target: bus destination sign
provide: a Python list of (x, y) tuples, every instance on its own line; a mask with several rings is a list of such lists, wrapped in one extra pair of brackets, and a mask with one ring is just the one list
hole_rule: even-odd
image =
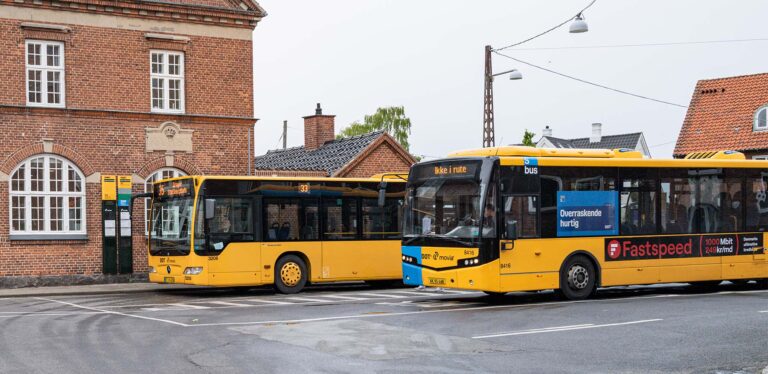
[(473, 178), (477, 176), (480, 164), (479, 162), (443, 162), (434, 164), (420, 165), (414, 168), (411, 175), (417, 179), (428, 179), (437, 177), (446, 178)]
[(194, 191), (193, 185), (191, 179), (180, 180), (160, 183), (155, 186), (155, 197), (159, 199), (168, 198), (183, 197), (192, 196)]

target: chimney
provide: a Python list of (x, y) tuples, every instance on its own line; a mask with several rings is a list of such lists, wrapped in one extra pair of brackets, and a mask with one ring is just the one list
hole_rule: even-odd
[(552, 131), (551, 129), (548, 125), (543, 129), (542, 136), (551, 137), (552, 135)]
[(322, 104), (318, 103), (314, 115), (304, 117), (304, 134), (305, 138), (304, 145), (306, 150), (314, 150), (320, 147), (326, 142), (335, 139), (335, 115), (323, 115), (321, 105)]
[(590, 138), (590, 143), (597, 143), (601, 141), (601, 123), (593, 123), (592, 126), (592, 134)]

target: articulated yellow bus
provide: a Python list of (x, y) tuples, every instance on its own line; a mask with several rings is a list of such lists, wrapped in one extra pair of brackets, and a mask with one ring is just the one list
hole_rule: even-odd
[(449, 158), (415, 164), (409, 174), (406, 195), (402, 254), (404, 283), (485, 291), (490, 294), (552, 289), (569, 299), (584, 299), (596, 292), (597, 287), (678, 282), (715, 286), (725, 279), (742, 284), (753, 280), (764, 286), (768, 285), (768, 262), (764, 246), (768, 224), (768, 161), (745, 160), (742, 153), (727, 151), (692, 154), (683, 159), (644, 159), (639, 152), (628, 150), (539, 149), (528, 147), (500, 147), (454, 153)]
[(309, 282), (364, 280), (375, 281), (400, 280), (400, 224), (405, 186), (405, 175), (383, 174), (368, 179), (225, 177), (191, 176), (160, 181), (154, 184), (149, 243), (149, 278), (151, 282), (219, 286), (250, 286), (272, 284), (282, 293), (297, 293)]

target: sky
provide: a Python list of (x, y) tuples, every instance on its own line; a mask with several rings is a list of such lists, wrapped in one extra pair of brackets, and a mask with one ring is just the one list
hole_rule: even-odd
[[(443, 156), (455, 150), (482, 147), (484, 46), (501, 47), (526, 39), (568, 19), (590, 2), (586, 0), (485, 0), (481, 1), (429, 0), (259, 0), (268, 13), (253, 33), (255, 128), (255, 155), (280, 147), (283, 120), (288, 120), (288, 147), (303, 145), (303, 116), (312, 115), (317, 102), (322, 104), (324, 114), (336, 114), (336, 131), (384, 106), (403, 106), (412, 123), (411, 153), (430, 159)], [(534, 64), (606, 86), (685, 106), (689, 104), (697, 80), (768, 72), (768, 40), (761, 41), (622, 48), (532, 49), (541, 48), (711, 41), (768, 38), (764, 27), (768, 1), (754, 0), (725, 1), (703, 0), (598, 0), (585, 14), (590, 32), (570, 35), (568, 25), (503, 53)], [(589, 137), (592, 123), (601, 122), (604, 135), (643, 131), (653, 158), (670, 158), (687, 109), (620, 94), (571, 80), (498, 56), (493, 57), (494, 73), (518, 68), (524, 79), (513, 81), (499, 77), (494, 81), (496, 145), (519, 143), (526, 129), (534, 132), (537, 140), (547, 124), (555, 136), (564, 138)]]

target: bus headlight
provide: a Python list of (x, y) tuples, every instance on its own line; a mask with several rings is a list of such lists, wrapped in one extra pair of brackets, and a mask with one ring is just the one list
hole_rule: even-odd
[(203, 270), (203, 267), (186, 267), (183, 273), (185, 275), (196, 275), (200, 274)]
[(148, 273), (156, 273), (157, 271), (154, 266), (149, 266), (148, 271)]

